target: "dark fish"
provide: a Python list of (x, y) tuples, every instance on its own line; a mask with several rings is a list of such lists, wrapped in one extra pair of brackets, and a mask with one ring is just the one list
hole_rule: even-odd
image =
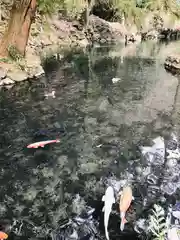
[(65, 128), (61, 127), (63, 128), (60, 128), (56, 129), (58, 128), (50, 129), (41, 129), (34, 133), (34, 136), (47, 136), (53, 134), (60, 134), (58, 133), (64, 134), (65, 132)]

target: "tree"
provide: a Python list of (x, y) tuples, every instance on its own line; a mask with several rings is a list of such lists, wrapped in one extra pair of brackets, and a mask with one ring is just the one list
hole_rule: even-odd
[(3, 57), (7, 57), (9, 54), (9, 48), (12, 47), (16, 49), (18, 53), (24, 56), (29, 35), (31, 24), (35, 16), (36, 8), (36, 0), (14, 0), (12, 7), (9, 21), (7, 29), (4, 35), (0, 44), (0, 56)]

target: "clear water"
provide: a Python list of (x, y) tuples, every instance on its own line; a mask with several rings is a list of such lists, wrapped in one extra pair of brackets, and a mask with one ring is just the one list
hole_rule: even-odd
[[(138, 146), (142, 143), (146, 145), (154, 137), (158, 135), (165, 135), (174, 128), (179, 129), (174, 117), (178, 112), (177, 95), (178, 79), (165, 71), (161, 57), (157, 58), (157, 54), (162, 47), (157, 45), (150, 47), (141, 45), (137, 49), (123, 50), (121, 46), (97, 48), (84, 52), (69, 53), (65, 59), (58, 61), (51, 59), (45, 63), (46, 76), (30, 83), (22, 83), (9, 90), (1, 89), (0, 96), (0, 192), (0, 214), (3, 227), (11, 226), (14, 222), (13, 231), (16, 237), (45, 238), (51, 230), (55, 229), (68, 219), (78, 214), (79, 209), (75, 208), (73, 200), (78, 193), (88, 205), (96, 208), (96, 221), (102, 222), (101, 209), (102, 205), (101, 200), (105, 190), (104, 180), (110, 176), (115, 176), (119, 180), (123, 179), (128, 161), (134, 163), (139, 157)], [(60, 143), (54, 144), (38, 149), (26, 149), (27, 145), (36, 141), (58, 138), (62, 139)], [(116, 215), (110, 222), (112, 239), (119, 239), (119, 219)], [(139, 186), (135, 182), (135, 188), (138, 206), (136, 208), (139, 215), (143, 198), (138, 192)], [(45, 137), (34, 135), (39, 129), (54, 130)], [(56, 92), (56, 98), (44, 97), (45, 92), (50, 92), (53, 88)], [(104, 237), (104, 230), (101, 222), (99, 228), (100, 235)], [(114, 77), (120, 78), (120, 82), (112, 83)], [(83, 208), (83, 203), (78, 205)]]

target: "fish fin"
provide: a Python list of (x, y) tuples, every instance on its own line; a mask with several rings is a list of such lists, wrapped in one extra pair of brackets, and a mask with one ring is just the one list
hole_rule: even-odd
[(133, 202), (135, 199), (133, 195), (132, 198)]
[(123, 231), (124, 229), (125, 224), (128, 222), (125, 218), (125, 217), (121, 219), (120, 230)]
[(40, 146), (43, 148), (44, 148), (44, 145)]
[(102, 209), (102, 212), (106, 211), (105, 210), (105, 205)]
[(105, 195), (103, 195), (102, 200), (103, 201), (105, 201)]
[(124, 229), (124, 225), (123, 221), (121, 221), (120, 228), (121, 231), (125, 230)]
[(126, 218), (124, 218), (123, 222), (124, 220), (124, 223), (127, 223), (128, 222)]

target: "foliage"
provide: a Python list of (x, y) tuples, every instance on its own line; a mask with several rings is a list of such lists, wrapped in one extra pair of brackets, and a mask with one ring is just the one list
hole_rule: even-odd
[(0, 63), (11, 63), (13, 61), (11, 59), (7, 58), (0, 58)]
[(135, 22), (138, 25), (140, 25), (140, 23), (143, 17), (143, 13), (145, 13), (145, 8), (144, 11), (139, 7), (138, 8), (136, 0), (128, 0), (130, 1), (124, 0), (120, 0), (122, 1), (116, 0), (111, 0), (113, 1), (113, 5), (117, 8), (121, 16), (122, 16), (127, 20), (131, 22)]
[[(50, 14), (59, 12), (63, 15), (72, 19), (79, 19), (88, 7), (91, 9), (93, 7), (93, 12), (106, 20), (115, 21), (125, 19), (125, 22), (131, 23), (134, 22), (139, 26), (140, 26), (146, 13), (152, 11), (158, 14), (162, 11), (163, 12), (168, 13), (174, 18), (180, 17), (180, 8), (176, 0), (116, 0), (88, 0), (90, 1), (84, 0), (37, 0), (38, 6), (38, 10), (40, 14)], [(0, 4), (2, 1), (2, 10), (4, 5), (5, 0), (0, 0)], [(7, 0), (11, 6), (12, 0)]]
[(160, 206), (155, 204), (154, 207), (154, 209), (152, 211), (152, 215), (150, 217), (149, 229), (150, 231), (154, 236), (154, 240), (164, 240), (165, 238), (166, 231), (165, 216), (164, 216), (165, 214), (164, 209)]
[(38, 11), (42, 14), (49, 14), (53, 13), (58, 9), (56, 8), (60, 8), (62, 5), (63, 1), (61, 0), (38, 0)]
[(7, 60), (9, 63), (14, 61), (21, 70), (26, 70), (26, 62), (25, 58), (21, 55), (15, 47), (11, 45), (11, 47), (10, 45), (8, 49), (9, 55), (9, 59)]
[(144, 8), (145, 8), (151, 11), (155, 11), (157, 12), (162, 11), (168, 13), (169, 13), (173, 16), (176, 17), (180, 17), (180, 9), (176, 0), (146, 0), (144, 4)]
[(67, 16), (74, 18), (77, 18), (81, 12), (85, 9), (86, 5), (86, 1), (84, 0), (38, 0), (38, 11), (42, 14), (51, 14), (58, 11), (63, 13)]
[(23, 59), (23, 57), (14, 46), (12, 46), (12, 45), (8, 47), (8, 50), (10, 58), (15, 61), (19, 61), (19, 60)]
[(87, 6), (86, 1), (82, 0), (64, 0), (64, 7), (66, 11), (66, 13), (69, 17), (69, 15), (75, 18), (78, 18), (83, 11), (85, 10), (86, 6)]

